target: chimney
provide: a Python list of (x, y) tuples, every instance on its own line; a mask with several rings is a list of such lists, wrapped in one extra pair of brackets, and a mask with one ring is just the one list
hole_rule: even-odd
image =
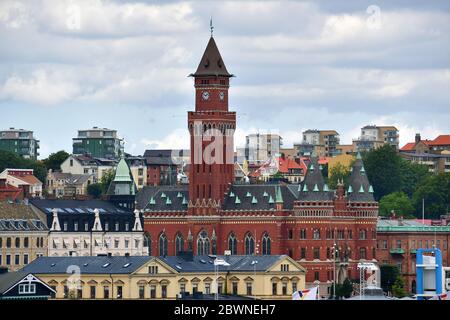
[(398, 224), (399, 226), (403, 226), (403, 215), (401, 215), (398, 220)]
[(416, 133), (415, 138), (415, 143), (417, 143), (421, 141), (421, 137), (420, 133)]

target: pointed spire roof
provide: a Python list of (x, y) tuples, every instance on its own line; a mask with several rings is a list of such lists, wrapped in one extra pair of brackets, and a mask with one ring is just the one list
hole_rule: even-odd
[(311, 157), (309, 167), (306, 173), (305, 178), (302, 183), (302, 192), (299, 193), (299, 199), (302, 200), (320, 201), (325, 200), (332, 200), (332, 194), (327, 187), (325, 188), (326, 183), (321, 170), (319, 170), (320, 166), (317, 157)]
[(374, 202), (373, 189), (370, 184), (368, 179), (362, 158), (360, 153), (358, 152), (356, 159), (352, 167), (351, 173), (350, 177), (348, 181), (348, 190), (349, 196), (348, 194), (348, 199), (353, 202)]
[(283, 203), (283, 199), (281, 191), (281, 188), (278, 186), (276, 186), (275, 202), (278, 203)]
[(130, 170), (124, 158), (122, 157), (117, 166), (115, 176), (113, 181), (116, 182), (132, 182), (130, 175)]
[(197, 69), (195, 73), (190, 75), (195, 77), (202, 76), (217, 76), (232, 77), (233, 75), (228, 72), (219, 51), (217, 46), (213, 37), (211, 36), (203, 55)]

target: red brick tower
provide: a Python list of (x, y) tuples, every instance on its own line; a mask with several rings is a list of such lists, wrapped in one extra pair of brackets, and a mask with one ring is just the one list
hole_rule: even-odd
[(199, 213), (206, 214), (210, 211), (206, 208), (219, 208), (230, 183), (234, 181), (234, 170), (233, 137), (236, 124), (236, 113), (228, 111), (228, 97), (229, 81), (232, 76), (227, 70), (214, 40), (211, 36), (196, 72), (190, 76), (194, 77), (195, 96), (195, 111), (188, 112), (188, 126), (191, 138), (191, 155), (189, 195), (189, 207), (192, 214)]

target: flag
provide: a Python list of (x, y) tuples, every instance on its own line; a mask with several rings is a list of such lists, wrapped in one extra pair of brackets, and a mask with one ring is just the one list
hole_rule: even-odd
[(292, 296), (292, 300), (318, 300), (317, 293), (318, 295), (318, 287), (314, 287), (312, 288), (294, 292)]

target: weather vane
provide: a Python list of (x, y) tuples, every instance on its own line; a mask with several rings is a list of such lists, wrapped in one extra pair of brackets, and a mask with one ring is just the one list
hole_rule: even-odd
[(212, 21), (212, 17), (211, 15), (210, 22), (210, 27), (211, 37), (213, 37), (213, 29), (214, 29)]

